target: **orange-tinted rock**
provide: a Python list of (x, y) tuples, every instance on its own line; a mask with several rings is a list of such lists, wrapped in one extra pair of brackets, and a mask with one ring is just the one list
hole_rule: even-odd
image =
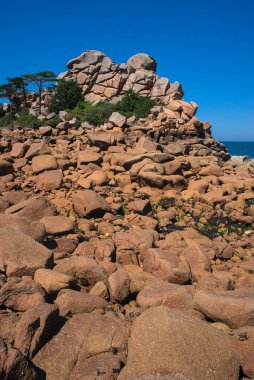
[(35, 282), (29, 277), (21, 279), (12, 279), (7, 282), (5, 286), (0, 289), (0, 304), (7, 308), (11, 309), (15, 311), (25, 311), (30, 309), (40, 304), (45, 302), (45, 293), (41, 286)]
[(77, 214), (82, 217), (99, 217), (103, 216), (106, 212), (110, 211), (110, 207), (106, 200), (98, 194), (95, 192), (91, 190), (86, 190), (82, 191), (79, 191), (73, 195), (72, 200), (74, 209)]
[(104, 309), (108, 303), (102, 299), (104, 298), (98, 297), (98, 296), (81, 291), (81, 292), (74, 290), (69, 289), (65, 289), (60, 291), (54, 303), (58, 306), (61, 316), (65, 316), (75, 314), (85, 313), (89, 313), (97, 309)]
[(17, 229), (13, 229), (10, 227), (0, 228), (1, 239), (0, 252), (0, 265), (1, 271), (6, 271), (7, 275), (15, 276), (32, 275), (38, 269), (47, 267), (52, 264), (52, 253), (45, 247), (33, 239)]
[(120, 373), (119, 380), (125, 380), (131, 375), (137, 376), (142, 374), (151, 373), (177, 373), (198, 380), (202, 380), (206, 379), (213, 380), (238, 380), (239, 376), (239, 359), (237, 354), (226, 335), (210, 326), (206, 323), (195, 318), (187, 316), (182, 313), (175, 311), (164, 306), (153, 307), (146, 311), (136, 319), (133, 325), (128, 346), (128, 355), (127, 364)]

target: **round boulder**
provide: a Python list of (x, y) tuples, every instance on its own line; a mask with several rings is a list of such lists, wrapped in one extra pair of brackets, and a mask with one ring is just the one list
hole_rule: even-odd
[(118, 380), (126, 380), (135, 374), (135, 378), (148, 373), (178, 374), (197, 380), (238, 380), (239, 376), (239, 358), (226, 334), (212, 327), (207, 323), (168, 308), (164, 306), (150, 308), (138, 317), (133, 324), (128, 346), (128, 355), (127, 364), (119, 375)]
[(98, 63), (102, 61), (105, 56), (106, 58), (105, 54), (99, 51), (93, 50), (88, 50), (84, 52), (79, 56), (71, 60), (67, 63), (67, 67), (68, 69), (72, 69), (75, 65), (82, 63), (84, 63), (88, 65), (93, 65)]
[(142, 69), (156, 71), (157, 63), (155, 59), (147, 54), (143, 53), (140, 53), (133, 56), (128, 59), (127, 64), (132, 67), (136, 70)]

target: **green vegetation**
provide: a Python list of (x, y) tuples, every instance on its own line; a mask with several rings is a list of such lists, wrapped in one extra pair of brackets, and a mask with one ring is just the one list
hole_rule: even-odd
[(0, 87), (0, 98), (7, 98), (9, 101), (10, 105), (10, 109), (11, 111), (19, 109), (21, 101), (20, 103), (20, 100), (19, 95), (16, 88), (15, 87), (12, 83), (8, 82), (9, 83), (2, 84)]
[(0, 102), (0, 118), (4, 116), (5, 114), (5, 112), (3, 108), (3, 106)]
[(16, 96), (22, 95), (26, 109), (28, 107), (27, 100), (27, 93), (28, 95), (27, 87), (29, 83), (29, 80), (27, 79), (27, 75), (24, 75), (22, 76), (10, 78), (7, 78), (8, 83), (12, 88), (15, 93)]
[[(93, 105), (89, 102), (82, 100), (83, 96), (81, 87), (75, 82), (71, 80), (60, 80), (57, 85), (49, 111), (57, 113), (62, 110), (67, 110), (66, 120), (71, 120), (74, 116), (76, 119), (76, 126), (79, 127), (83, 121), (97, 126), (106, 123), (113, 112), (118, 112), (128, 118), (134, 116), (138, 119), (146, 117), (149, 113), (151, 108), (158, 103), (154, 100), (143, 97), (133, 91), (128, 91), (118, 103), (114, 104), (106, 102)], [(55, 127), (60, 121), (58, 114), (53, 118), (49, 120), (39, 121), (36, 117), (29, 114), (28, 109), (28, 91), (27, 87), (31, 84), (37, 85), (39, 97), (39, 107), (41, 110), (42, 100), (42, 94), (46, 83), (55, 82), (57, 78), (51, 70), (34, 74), (28, 74), (13, 78), (7, 78), (8, 82), (0, 86), (0, 98), (8, 98), (10, 105), (10, 112), (6, 114), (0, 106), (0, 127), (12, 126), (29, 127), (37, 127), (41, 125), (48, 125)], [(14, 113), (18, 113), (17, 118)]]
[(0, 98), (8, 98), (10, 105), (10, 111), (19, 111), (21, 107), (22, 99), (23, 97), (23, 101), (25, 108), (28, 108), (27, 98), (28, 92), (27, 88), (29, 84), (33, 84), (37, 86), (38, 90), (39, 98), (39, 107), (41, 111), (42, 93), (46, 84), (56, 81), (56, 76), (53, 72), (49, 71), (40, 72), (35, 74), (27, 74), (12, 78), (7, 78), (7, 83), (0, 85)]
[(12, 127), (14, 124), (16, 120), (15, 116), (15, 112), (10, 112), (6, 114), (0, 118), (0, 128), (7, 127)]
[(86, 102), (82, 101), (84, 102), (79, 102), (77, 106), (72, 110), (69, 110), (66, 119), (70, 120), (74, 117), (78, 118), (76, 123), (78, 127), (82, 122), (87, 122), (96, 126), (101, 125), (108, 121), (108, 120), (110, 116), (114, 111), (114, 105), (110, 103), (101, 103), (96, 105), (92, 105), (90, 102)]
[(52, 99), (52, 102), (50, 106), (50, 111), (53, 112), (58, 112), (62, 110), (69, 109), (71, 110), (75, 108), (82, 99), (82, 90), (80, 86), (75, 82), (72, 80), (67, 81), (65, 80), (60, 80), (57, 85), (56, 89), (56, 93), (54, 95)]
[(89, 102), (83, 101), (78, 103), (74, 109), (68, 110), (67, 119), (69, 120), (76, 116), (77, 120), (77, 125), (79, 125), (83, 122), (87, 122), (94, 125), (101, 125), (108, 121), (109, 118), (113, 112), (118, 112), (128, 118), (132, 116), (136, 116), (136, 118), (146, 117), (149, 113), (152, 107), (158, 104), (155, 100), (143, 97), (133, 91), (128, 91), (118, 103), (114, 104), (106, 102), (93, 105)]
[(41, 125), (45, 125), (50, 126), (53, 128), (55, 128), (61, 121), (60, 117), (58, 116), (60, 115), (55, 115), (53, 118), (49, 119), (43, 119), (45, 120), (41, 121)]
[[(17, 113), (13, 112), (7, 113), (7, 114), (0, 118), (0, 128), (5, 127), (11, 127), (16, 126), (24, 128), (25, 127), (30, 127), (35, 128), (41, 126), (42, 123), (34, 116), (30, 114), (29, 113), (28, 109), (24, 109)], [(14, 115), (18, 115), (17, 117)]]
[(124, 96), (121, 101), (120, 101), (115, 105), (114, 110), (118, 112), (127, 117), (130, 117), (134, 115), (139, 119), (140, 118), (145, 118), (149, 113), (152, 107), (159, 104), (154, 100), (149, 98), (147, 98), (143, 97), (131, 90), (131, 91), (126, 92)]
[(46, 84), (57, 81), (56, 80), (56, 74), (50, 71), (43, 71), (45, 72), (40, 72), (33, 74), (28, 74), (23, 76), (27, 81), (27, 83), (31, 83), (36, 85), (38, 89), (39, 99), (39, 109), (41, 114), (42, 93)]
[(14, 124), (17, 126), (22, 127), (36, 128), (40, 126), (41, 124), (40, 120), (38, 120), (36, 116), (31, 115), (27, 109), (23, 109), (18, 113), (18, 117)]

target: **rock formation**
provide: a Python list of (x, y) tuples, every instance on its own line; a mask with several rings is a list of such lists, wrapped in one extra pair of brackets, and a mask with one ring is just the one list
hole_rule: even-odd
[[(78, 57), (68, 62), (67, 67), (70, 71), (65, 72), (59, 75), (58, 79), (75, 79), (79, 85), (81, 85), (86, 99), (93, 102), (104, 101), (117, 101), (122, 94), (129, 90), (133, 90), (143, 96), (160, 100), (167, 104), (172, 100), (181, 100), (184, 93), (181, 86), (178, 82), (171, 84), (167, 78), (160, 77), (155, 74), (157, 64), (155, 59), (148, 55), (143, 53), (135, 55), (128, 60), (126, 64), (116, 64), (102, 52), (90, 50), (83, 53)], [(188, 107), (193, 108), (193, 115), (198, 107), (194, 102)]]
[(129, 58), (127, 64), (117, 65), (99, 51), (87, 51), (68, 63), (69, 71), (59, 76), (65, 79), (75, 78), (83, 89), (85, 99), (95, 102), (108, 100), (114, 102), (130, 89), (163, 102), (152, 108), (147, 118), (135, 120), (114, 113), (106, 124), (95, 126), (85, 123), (78, 128), (60, 112), (62, 120), (56, 127), (46, 126), (35, 129), (6, 128), (0, 131), (0, 379), (95, 380), (237, 380), (254, 378), (254, 233), (254, 167), (252, 163), (232, 160), (223, 145), (212, 138), (209, 123), (199, 121), (196, 116), (197, 104), (182, 101), (183, 92), (180, 85), (155, 75), (156, 61), (145, 53)]

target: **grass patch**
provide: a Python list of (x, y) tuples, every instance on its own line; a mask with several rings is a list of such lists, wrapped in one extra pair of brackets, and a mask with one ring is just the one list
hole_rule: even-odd
[(114, 110), (118, 112), (127, 117), (131, 117), (131, 116), (135, 115), (137, 119), (147, 117), (152, 107), (159, 104), (154, 100), (149, 98), (147, 98), (143, 97), (131, 90), (131, 91), (126, 92), (122, 99), (114, 106)]
[(82, 122), (87, 122), (96, 126), (101, 125), (108, 121), (108, 120), (110, 116), (114, 111), (114, 105), (110, 103), (101, 103), (96, 105), (92, 105), (90, 102), (82, 101), (83, 102), (79, 102), (77, 106), (72, 110), (68, 110), (68, 112), (66, 116), (66, 120), (70, 120), (74, 117), (76, 117), (77, 121), (76, 123), (79, 127)]
[[(76, 127), (80, 126), (82, 122), (87, 122), (92, 125), (99, 126), (109, 121), (109, 118), (113, 112), (118, 112), (127, 118), (134, 116), (138, 119), (147, 117), (152, 107), (159, 104), (154, 100), (143, 97), (133, 91), (128, 91), (118, 103), (114, 104), (106, 102), (93, 105), (89, 102), (85, 101), (79, 101), (73, 109), (67, 109), (67, 114), (65, 117), (66, 121), (76, 118)], [(0, 118), (0, 128), (5, 127), (10, 127), (14, 126), (36, 128), (43, 125), (48, 125), (54, 128), (61, 121), (58, 115), (51, 119), (46, 119), (42, 121), (38, 120), (36, 116), (30, 115), (28, 109), (24, 109), (18, 112), (19, 117), (15, 117), (15, 112), (11, 112), (1, 117)], [(60, 101), (58, 101), (56, 109), (60, 105)], [(68, 99), (70, 97), (68, 92)], [(64, 111), (64, 108), (60, 109)], [(76, 90), (75, 86), (74, 90)]]
[(147, 117), (152, 107), (159, 104), (154, 100), (143, 97), (133, 91), (128, 91), (118, 103), (114, 104), (107, 102), (93, 105), (89, 102), (85, 101), (79, 102), (75, 108), (71, 110), (67, 110), (66, 120), (70, 120), (74, 117), (76, 117), (78, 126), (83, 122), (87, 122), (94, 125), (98, 126), (106, 123), (113, 112), (118, 112), (124, 116), (128, 117), (134, 116), (138, 119)]
[(26, 109), (24, 109), (18, 112), (18, 114), (19, 116), (14, 123), (14, 125), (22, 128), (26, 127), (31, 128), (38, 128), (40, 125), (41, 127), (41, 121), (37, 119), (37, 117), (30, 114), (29, 115), (29, 111)]
[[(20, 127), (22, 128), (26, 127), (31, 128), (37, 128), (41, 125), (41, 121), (38, 120), (36, 116), (31, 115), (27, 109), (24, 109), (18, 112), (19, 113), (13, 112), (7, 113), (7, 114), (0, 118), (0, 128), (9, 127)], [(18, 117), (15, 115), (18, 114)]]
[(58, 116), (60, 115), (55, 115), (54, 117), (50, 119), (46, 119), (42, 120), (40, 125), (43, 126), (49, 126), (53, 128), (55, 128), (61, 121), (60, 117)]
[(0, 128), (8, 127), (12, 127), (14, 124), (16, 120), (15, 113), (13, 112), (9, 112), (11, 113), (8, 113), (0, 118)]

